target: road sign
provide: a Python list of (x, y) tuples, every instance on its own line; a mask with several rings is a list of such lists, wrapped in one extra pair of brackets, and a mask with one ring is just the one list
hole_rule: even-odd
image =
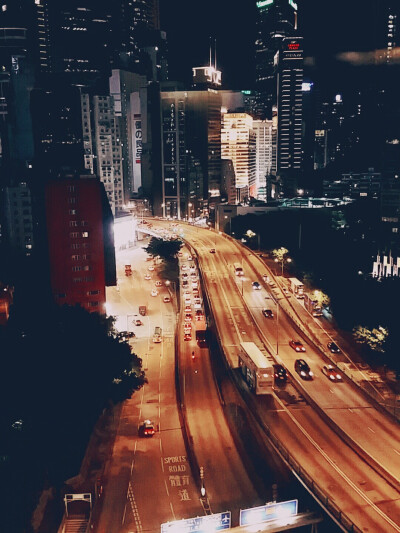
[(188, 519), (185, 519), (161, 524), (161, 533), (211, 533), (214, 531), (218, 531), (231, 528), (231, 511), (221, 513), (213, 514), (205, 516)]
[(298, 511), (298, 500), (291, 500), (291, 501), (272, 503), (263, 506), (242, 510), (240, 510), (240, 526), (242, 526), (260, 523), (296, 515)]

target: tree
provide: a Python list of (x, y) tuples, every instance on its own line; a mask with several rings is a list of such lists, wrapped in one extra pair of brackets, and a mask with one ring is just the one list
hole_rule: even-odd
[(162, 260), (166, 261), (170, 261), (176, 258), (178, 253), (183, 245), (183, 242), (177, 239), (173, 240), (167, 240), (160, 238), (152, 237), (145, 251), (150, 255), (154, 257), (159, 256)]
[(280, 247), (280, 248), (272, 250), (272, 252), (271, 252), (274, 258), (277, 262), (281, 262), (285, 261), (286, 257), (289, 252), (289, 250), (283, 247)]
[(328, 307), (330, 304), (330, 300), (329, 296), (322, 291), (320, 290), (315, 290), (310, 294), (310, 298), (314, 301), (316, 301), (319, 306), (322, 307)]
[(370, 330), (368, 328), (359, 325), (353, 329), (353, 334), (354, 338), (358, 343), (368, 345), (373, 351), (383, 353), (385, 352), (385, 343), (389, 334), (388, 329), (381, 326), (379, 326)]

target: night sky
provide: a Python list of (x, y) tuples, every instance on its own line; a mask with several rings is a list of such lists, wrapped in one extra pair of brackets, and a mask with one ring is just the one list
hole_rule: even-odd
[[(255, 0), (189, 0), (160, 0), (162, 29), (166, 30), (169, 49), (169, 61), (170, 79), (180, 79), (190, 83), (191, 77), (191, 67), (202, 66), (209, 62), (209, 36), (217, 37), (217, 49), (218, 67), (223, 71), (223, 88), (236, 89), (252, 88), (254, 78), (254, 61), (255, 17), (256, 13)], [(372, 43), (375, 35), (376, 6), (379, 0), (298, 0), (299, 10), (299, 31), (304, 36), (306, 55), (316, 57), (318, 74), (333, 79), (340, 74), (340, 69), (336, 72), (336, 65), (333, 60), (335, 54), (340, 51), (357, 50), (367, 50), (373, 47)]]

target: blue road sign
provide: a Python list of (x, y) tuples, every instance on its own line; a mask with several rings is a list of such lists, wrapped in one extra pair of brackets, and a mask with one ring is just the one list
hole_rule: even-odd
[(220, 513), (193, 518), (180, 520), (161, 524), (161, 533), (211, 533), (214, 531), (229, 529), (231, 525), (231, 511)]
[(273, 503), (258, 507), (242, 510), (240, 510), (240, 526), (248, 525), (265, 522), (285, 517), (297, 515), (298, 509), (298, 500), (292, 500), (290, 501)]

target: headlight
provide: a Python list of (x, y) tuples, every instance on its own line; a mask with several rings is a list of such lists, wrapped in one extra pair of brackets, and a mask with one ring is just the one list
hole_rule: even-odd
[(296, 347), (296, 351), (300, 351), (300, 348)]
[(306, 373), (303, 371), (301, 371), (301, 376), (306, 376)]
[(312, 376), (313, 376), (313, 372), (311, 371), (309, 371), (309, 375)]
[(336, 379), (335, 378), (335, 377), (331, 375), (328, 377), (332, 380)]
[(336, 378), (340, 380), (341, 378), (341, 376), (340, 375), (336, 375)]

